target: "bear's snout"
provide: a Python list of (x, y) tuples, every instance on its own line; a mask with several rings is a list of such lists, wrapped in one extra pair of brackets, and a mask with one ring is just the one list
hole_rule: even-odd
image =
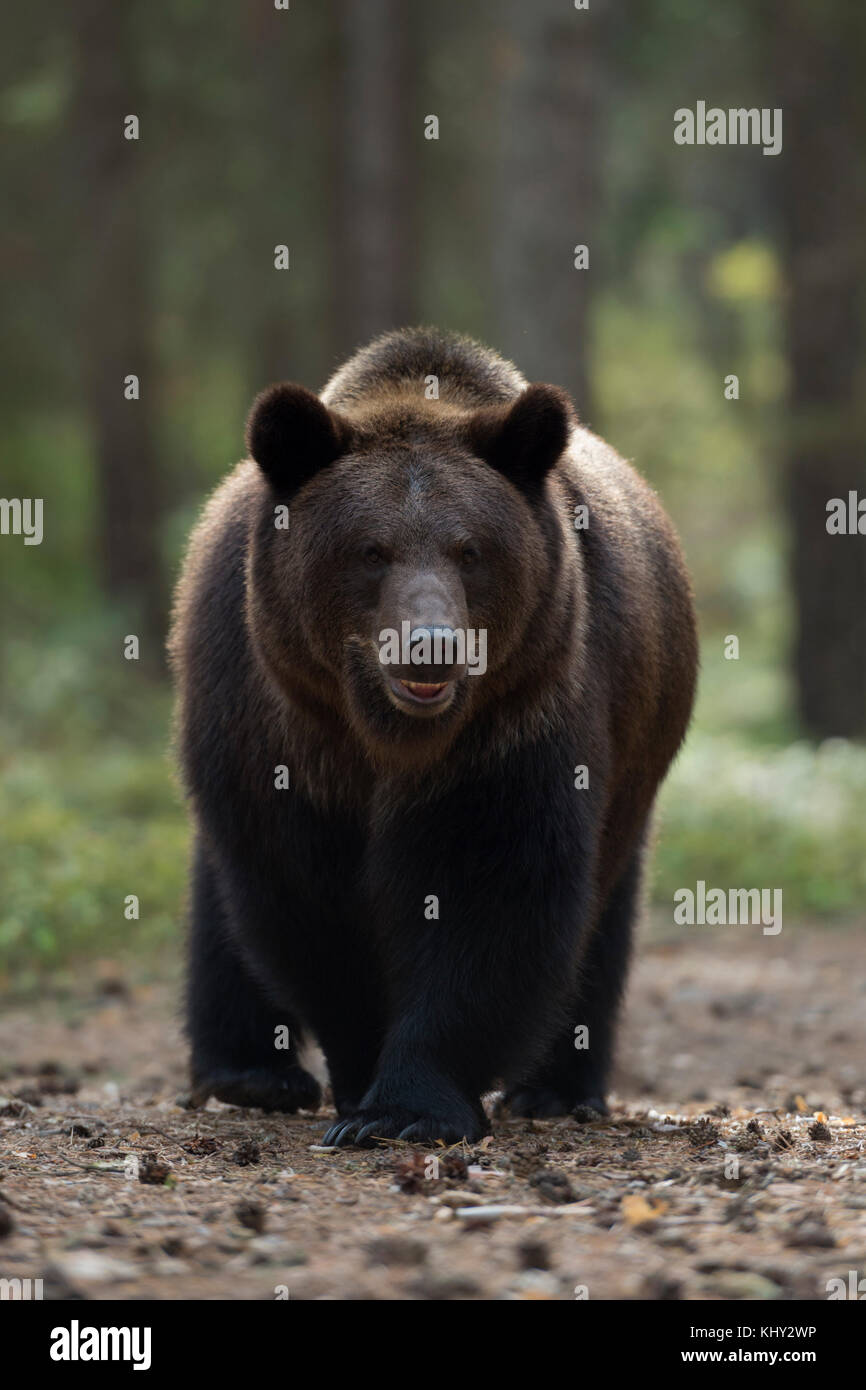
[(460, 632), (447, 623), (416, 625), (405, 619), (400, 623), (399, 638), (382, 655), (382, 663), (390, 694), (400, 708), (412, 713), (421, 712), (420, 706), (432, 711), (442, 709), (451, 702), (455, 684), (465, 676), (467, 669), (465, 645)]
[(439, 712), (451, 704), (456, 684), (468, 673), (465, 634), (465, 602), (461, 586), (447, 573), (430, 568), (407, 575), (398, 571), (385, 593), (380, 611), (380, 661), (391, 700), (403, 711), (411, 714)]
[(408, 641), (402, 643), (401, 662), (388, 665), (389, 674), (398, 679), (404, 681), (433, 684), (457, 680), (466, 674), (465, 644), (461, 639), (461, 634), (450, 625), (444, 624), (414, 626), (407, 622), (401, 626), (408, 630)]

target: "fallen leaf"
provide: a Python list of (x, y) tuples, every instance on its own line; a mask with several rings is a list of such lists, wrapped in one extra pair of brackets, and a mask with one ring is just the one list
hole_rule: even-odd
[(668, 1203), (662, 1199), (654, 1199), (652, 1203), (640, 1194), (628, 1194), (622, 1198), (622, 1212), (627, 1225), (637, 1227), (651, 1224), (664, 1214), (668, 1207)]

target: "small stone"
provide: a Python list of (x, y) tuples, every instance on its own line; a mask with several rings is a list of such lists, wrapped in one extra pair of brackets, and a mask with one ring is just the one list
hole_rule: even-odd
[(674, 1228), (667, 1228), (661, 1227), (655, 1235), (656, 1244), (665, 1247), (674, 1247), (689, 1253), (694, 1252), (695, 1248), (694, 1242), (682, 1232)]
[(550, 1270), (550, 1252), (548, 1246), (538, 1238), (528, 1237), (517, 1244), (516, 1251), (519, 1266), (525, 1270)]
[(836, 1244), (835, 1237), (823, 1221), (807, 1219), (787, 1233), (786, 1243), (790, 1248), (835, 1248)]
[(161, 1277), (166, 1276), (188, 1275), (190, 1271), (190, 1265), (181, 1259), (166, 1257), (156, 1260), (152, 1266), (153, 1274)]
[(26, 1106), (39, 1107), (43, 1105), (43, 1096), (37, 1088), (30, 1086), (20, 1088), (13, 1098), (13, 1101), (17, 1101)]
[(128, 1281), (138, 1279), (140, 1272), (136, 1265), (88, 1248), (56, 1256), (50, 1269), (52, 1274), (60, 1277), (61, 1282), (76, 1283), (94, 1283), (101, 1284)]
[(733, 1270), (719, 1270), (703, 1281), (703, 1286), (706, 1291), (722, 1299), (767, 1301), (779, 1299), (782, 1295), (783, 1291), (779, 1285), (768, 1279), (751, 1271)]
[(657, 1272), (648, 1276), (644, 1283), (641, 1296), (645, 1299), (656, 1301), (677, 1301), (681, 1299), (682, 1293), (682, 1285), (679, 1280), (663, 1273)]
[(412, 1285), (412, 1291), (421, 1297), (432, 1301), (459, 1300), (475, 1297), (483, 1291), (476, 1279), (463, 1275), (435, 1274), (431, 1272), (425, 1274)]
[(266, 1210), (262, 1204), (254, 1201), (245, 1201), (238, 1204), (235, 1209), (235, 1214), (241, 1225), (259, 1235), (264, 1232), (266, 1223)]
[(553, 1204), (564, 1204), (574, 1201), (574, 1193), (569, 1179), (565, 1173), (555, 1169), (542, 1169), (533, 1174), (530, 1178), (530, 1186), (536, 1189), (541, 1197)]
[(443, 1207), (458, 1208), (472, 1205), (481, 1206), (487, 1204), (488, 1199), (485, 1195), (472, 1193), (469, 1189), (464, 1191), (447, 1191), (440, 1194), (438, 1200)]
[(560, 1281), (554, 1274), (538, 1268), (531, 1268), (518, 1275), (504, 1295), (506, 1299), (535, 1300), (548, 1300), (558, 1298), (560, 1293)]
[(397, 1235), (387, 1235), (372, 1240), (366, 1247), (368, 1262), (373, 1265), (396, 1266), (416, 1266), (427, 1262), (428, 1250), (422, 1241), (407, 1236)]
[(287, 1267), (307, 1264), (308, 1257), (305, 1251), (278, 1234), (255, 1236), (249, 1243), (248, 1249), (253, 1258), (252, 1263), (258, 1265), (278, 1264)]

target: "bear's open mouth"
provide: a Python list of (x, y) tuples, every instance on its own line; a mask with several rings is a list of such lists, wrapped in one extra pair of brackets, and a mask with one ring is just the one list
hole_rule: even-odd
[(389, 677), (389, 687), (397, 702), (404, 706), (438, 708), (450, 702), (455, 682), (451, 681), (432, 683), (405, 680)]

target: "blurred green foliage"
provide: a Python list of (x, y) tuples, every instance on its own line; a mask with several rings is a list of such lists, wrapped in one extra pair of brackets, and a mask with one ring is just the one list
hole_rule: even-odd
[[(167, 690), (123, 658), (119, 620), (116, 633), (66, 628), (45, 646), (22, 639), (8, 644), (5, 655), (10, 694), (0, 719), (0, 879), (4, 886), (0, 916), (0, 981), (25, 989), (42, 970), (105, 953), (147, 954), (171, 941), (176, 949), (182, 930), (187, 833), (181, 798), (174, 781), (167, 747), (171, 708)], [(140, 899), (139, 920), (126, 920), (123, 904), (130, 893)]]
[(662, 793), (657, 820), (659, 840), (653, 880), (653, 900), (669, 913), (674, 891), (703, 879), (709, 887), (775, 888), (782, 889), (784, 918), (789, 925), (799, 919), (853, 915), (861, 912), (866, 885), (866, 860), (861, 810), (866, 800), (866, 748), (831, 739), (817, 749), (804, 741), (777, 748), (748, 745), (734, 735), (707, 733), (698, 725)]

